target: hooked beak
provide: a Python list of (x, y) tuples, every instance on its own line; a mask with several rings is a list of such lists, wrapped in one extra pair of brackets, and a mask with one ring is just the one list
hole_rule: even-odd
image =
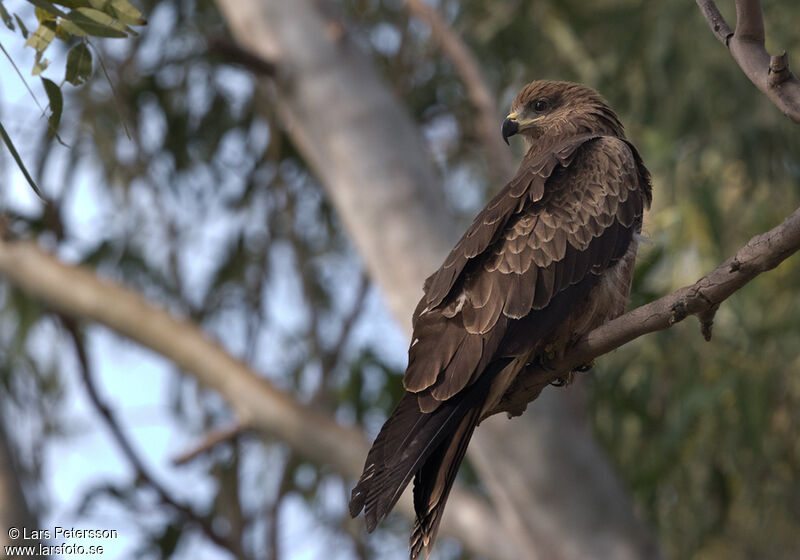
[(509, 144), (508, 138), (518, 133), (519, 129), (519, 124), (516, 118), (516, 114), (511, 113), (503, 122), (501, 130), (503, 140), (508, 146)]
[(502, 137), (506, 144), (509, 144), (508, 138), (534, 126), (534, 123), (543, 119), (546, 115), (541, 115), (534, 118), (519, 117), (521, 116), (518, 112), (513, 112), (508, 115), (504, 121), (501, 129)]

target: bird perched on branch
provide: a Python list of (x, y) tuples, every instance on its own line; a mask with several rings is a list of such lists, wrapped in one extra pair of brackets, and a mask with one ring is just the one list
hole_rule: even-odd
[[(540, 372), (547, 362), (564, 355), (578, 338), (623, 312), (627, 302), (643, 213), (651, 203), (650, 176), (634, 146), (626, 140), (621, 122), (603, 98), (589, 87), (567, 82), (535, 81), (520, 90), (502, 127), (503, 139), (520, 134), (529, 147), (517, 173), (479, 214), (440, 268), (425, 281), (423, 296), (414, 313), (409, 362), (403, 381), (406, 393), (378, 435), (366, 459), (364, 471), (352, 493), (349, 513), (355, 517), (364, 509), (369, 532), (390, 512), (413, 476), (416, 520), (410, 542), (410, 558), (415, 560), (424, 548), (429, 555), (435, 540), (445, 504), (475, 427), (487, 416), (502, 410), (501, 402), (514, 400), (520, 378)], [(571, 371), (549, 375), (541, 386), (554, 379), (569, 380)], [(541, 389), (525, 399), (517, 415)]]

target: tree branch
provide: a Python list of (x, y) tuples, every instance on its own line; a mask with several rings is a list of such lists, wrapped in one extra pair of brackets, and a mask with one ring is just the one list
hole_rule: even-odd
[(83, 338), (79, 331), (76, 322), (71, 318), (62, 316), (60, 320), (73, 342), (78, 359), (81, 378), (87, 391), (91, 403), (97, 412), (103, 419), (121, 451), (133, 468), (136, 478), (142, 481), (152, 488), (158, 496), (160, 501), (173, 509), (186, 520), (198, 526), (209, 539), (219, 546), (228, 550), (239, 558), (245, 558), (241, 544), (232, 540), (215, 530), (209, 518), (203, 517), (194, 512), (190, 507), (177, 501), (166, 489), (149, 471), (135, 450), (132, 443), (126, 436), (111, 410), (100, 396), (93, 378)]
[[(34, 298), (64, 315), (100, 323), (173, 361), (180, 370), (192, 373), (201, 384), (220, 393), (237, 413), (243, 423), (284, 441), (299, 454), (326, 465), (345, 476), (357, 478), (370, 445), (358, 429), (342, 427), (329, 417), (299, 403), (290, 395), (278, 390), (210, 339), (196, 326), (176, 318), (149, 303), (139, 294), (110, 281), (100, 279), (87, 269), (64, 264), (42, 250), (33, 241), (0, 241), (0, 274)], [(443, 521), (443, 532), (456, 536), (478, 553), (498, 559), (511, 560), (519, 557), (502, 526), (494, 517), (491, 509), (483, 499), (462, 488), (455, 488), (450, 498), (451, 510)], [(414, 516), (410, 496), (406, 495), (398, 507), (408, 516)]]
[(716, 6), (714, 0), (697, 0), (697, 3), (704, 17), (707, 21), (717, 39), (727, 47), (729, 39), (733, 34), (733, 32)]
[(249, 427), (237, 422), (232, 426), (226, 428), (214, 430), (210, 432), (206, 435), (201, 443), (175, 457), (172, 461), (174, 466), (179, 466), (184, 465), (192, 461), (198, 457), (208, 452), (217, 446), (230, 440), (234, 440), (244, 433), (248, 431)]
[(788, 65), (788, 57), (786, 53), (776, 56), (771, 56), (766, 49), (763, 17), (759, 0), (736, 0), (737, 23), (736, 30), (732, 32), (713, 0), (695, 0), (716, 37), (728, 47), (734, 59), (748, 78), (789, 118), (800, 125), (800, 80), (790, 72)]
[(737, 21), (735, 35), (742, 39), (752, 40), (763, 44), (765, 40), (765, 31), (762, 11), (760, 4), (760, 0), (737, 0), (735, 4)]
[[(693, 284), (680, 289), (655, 301), (635, 309), (599, 327), (577, 342), (562, 359), (534, 368), (508, 392), (514, 394), (514, 401), (503, 401), (495, 412), (504, 411), (515, 414), (520, 413), (528, 402), (537, 396), (541, 389), (563, 373), (617, 348), (628, 342), (648, 333), (666, 329), (692, 315), (698, 315), (702, 325), (707, 324), (720, 304), (757, 276), (776, 267), (800, 249), (800, 207), (772, 230), (754, 237), (733, 256)], [(703, 336), (710, 335), (710, 327), (704, 326)]]
[(258, 76), (271, 77), (275, 75), (277, 71), (275, 64), (243, 48), (238, 44), (227, 38), (215, 36), (207, 38), (207, 44), (209, 51), (217, 54), (230, 63), (239, 65), (249, 70)]
[(503, 184), (513, 176), (515, 168), (511, 153), (502, 142), (498, 123), (502, 122), (497, 113), (497, 103), (483, 77), (478, 63), (468, 46), (452, 29), (436, 10), (421, 0), (406, 0), (406, 5), (411, 13), (428, 24), (431, 34), (441, 47), (444, 53), (451, 61), (466, 89), (469, 100), (477, 111), (476, 128), (493, 175)]

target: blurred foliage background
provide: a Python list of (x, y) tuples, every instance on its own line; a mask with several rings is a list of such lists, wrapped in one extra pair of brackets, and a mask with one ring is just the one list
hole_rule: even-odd
[[(67, 91), (59, 132), (69, 149), (54, 140), (39, 112), (0, 105), (0, 119), (13, 134), (50, 206), (16, 203), (7, 189), (0, 195), (8, 228), (17, 236), (35, 239), (65, 259), (90, 265), (196, 322), (280, 387), (374, 433), (398, 397), (406, 343), (392, 323), (319, 186), (289, 142), (269, 102), (268, 85), (228, 58), (225, 25), (209, 0), (135, 0), (148, 22), (132, 40), (95, 40), (109, 77), (96, 65), (85, 86)], [(695, 4), (636, 0), (442, 0), (432, 3), (474, 51), (503, 112), (520, 86), (536, 77), (582, 81), (600, 91), (616, 109), (654, 176), (654, 207), (647, 219), (632, 300), (634, 307), (691, 282), (729, 256), (750, 237), (778, 223), (800, 203), (800, 132), (752, 86), (708, 29)], [(704, 343), (695, 320), (635, 341), (599, 361), (595, 371), (581, 382), (596, 435), (618, 467), (670, 559), (794, 558), (800, 547), (800, 443), (795, 432), (800, 421), (800, 262), (796, 257), (736, 293), (717, 313), (712, 343)], [(192, 469), (212, 489), (193, 499), (195, 507), (230, 528), (246, 557), (258, 557), (266, 542), (278, 558), (280, 517), (301, 510), (326, 531), (319, 537), (361, 558), (384, 558), (404, 549), (404, 533), (390, 522), (367, 541), (343, 510), (351, 481), (299, 458), (279, 442), (243, 433), (194, 461)], [(423, 23), (411, 17), (401, 0), (345, 0), (330, 13), (372, 58), (424, 131), (454, 213), (466, 224), (500, 185), (491, 182), (462, 83)], [(59, 415), (65, 379), (75, 362), (58, 357), (72, 351), (56, 321), (39, 305), (4, 283), (0, 292), (0, 378), (5, 426), (16, 442), (39, 512), (51, 503), (42, 480), (40, 442), (73, 436), (74, 428)], [(112, 484), (101, 481), (80, 499), (75, 518), (104, 506), (142, 526), (141, 549), (161, 558), (179, 553), (197, 530), (167, 508), (157, 520), (136, 520), (154, 501), (139, 481)], [(232, 413), (217, 396), (199, 389), (194, 381), (174, 371), (170, 391), (175, 423), (196, 436), (230, 425)], [(800, 53), (800, 4), (787, 0), (763, 1), (770, 52)], [(470, 557), (452, 541), (438, 551), (442, 558)], [(22, 2), (17, 12), (36, 27), (31, 8)], [(1, 157), (5, 181), (15, 170), (12, 159)], [(732, 22), (732, 1), (719, 4)], [(67, 52), (75, 41), (49, 47)], [(3, 44), (20, 39), (4, 33)]]

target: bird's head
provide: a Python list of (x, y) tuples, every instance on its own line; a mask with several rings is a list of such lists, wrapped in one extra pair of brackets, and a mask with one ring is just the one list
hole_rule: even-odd
[(603, 98), (591, 88), (571, 82), (540, 80), (531, 83), (522, 88), (512, 103), (511, 110), (502, 126), (502, 137), (508, 144), (508, 137), (519, 134), (531, 145), (550, 139), (559, 139), (581, 134), (597, 134), (612, 135), (624, 138), (623, 128), (616, 115)]

